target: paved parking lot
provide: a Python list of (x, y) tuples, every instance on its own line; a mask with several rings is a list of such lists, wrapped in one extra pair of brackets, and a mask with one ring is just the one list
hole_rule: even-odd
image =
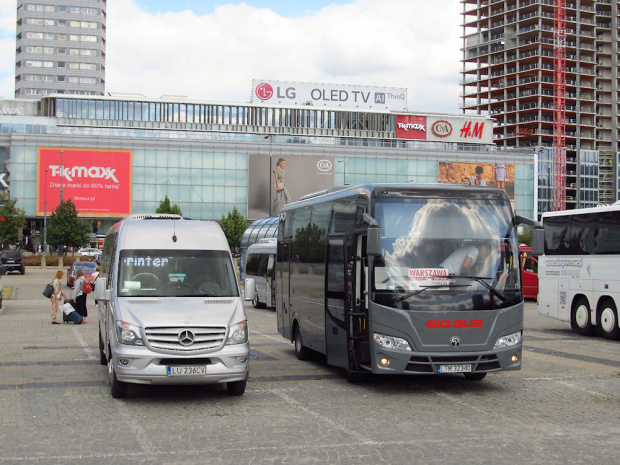
[(0, 315), (0, 406), (0, 463), (125, 464), (234, 464), (257, 463), (282, 464), (439, 464), (454, 463), (477, 464), (620, 464), (620, 342), (578, 336), (565, 324), (539, 316), (534, 302), (526, 303), (523, 370), (491, 375), (480, 382), (466, 381), (462, 376), (373, 378), (359, 385), (348, 384), (340, 370), (327, 367), (322, 360), (298, 362), (291, 345), (277, 333), (274, 310), (248, 307), (252, 353), (250, 383), (242, 397), (229, 397), (223, 386), (191, 387), (131, 386), (128, 399), (112, 399), (107, 385), (105, 367), (99, 365), (96, 310), (91, 296), (88, 301), (89, 325), (50, 325), (49, 301), (40, 294), (46, 282), (50, 281), (56, 269), (27, 269), (26, 275), (12, 274), (2, 277), (3, 285), (13, 287), (13, 299), (5, 300)]

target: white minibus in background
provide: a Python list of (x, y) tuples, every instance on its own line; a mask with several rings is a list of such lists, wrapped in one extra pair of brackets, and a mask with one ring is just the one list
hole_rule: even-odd
[(95, 287), (95, 298), (98, 302), (100, 362), (108, 367), (108, 376), (112, 397), (126, 397), (128, 383), (149, 384), (205, 384), (226, 383), (230, 395), (241, 395), (245, 390), (249, 372), (249, 350), (247, 321), (227, 240), (220, 226), (216, 222), (184, 219), (177, 215), (147, 215), (131, 216), (111, 227), (105, 239), (100, 274)]
[(539, 256), (539, 280), (538, 309), (539, 313), (561, 321), (569, 322), (574, 330), (583, 335), (590, 335), (596, 333), (608, 339), (620, 339), (620, 329), (618, 315), (618, 306), (620, 299), (620, 204), (583, 209), (543, 213), (542, 218), (544, 241), (538, 240), (538, 249), (544, 248), (544, 255)]
[(245, 255), (245, 278), (252, 278), (254, 283), (256, 292), (252, 302), (255, 308), (270, 307), (275, 307), (275, 268), (277, 245), (277, 238), (265, 238), (249, 247)]

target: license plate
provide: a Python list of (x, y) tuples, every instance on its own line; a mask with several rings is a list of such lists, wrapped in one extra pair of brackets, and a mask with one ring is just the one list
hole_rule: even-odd
[(458, 373), (471, 372), (471, 364), (463, 364), (461, 365), (439, 365), (438, 368), (438, 373)]
[(10, 259), (5, 262), (7, 263), (11, 263), (11, 264), (16, 262), (17, 261), (13, 260)]
[(167, 366), (167, 375), (172, 376), (195, 376), (206, 375), (207, 367), (203, 365), (204, 366)]

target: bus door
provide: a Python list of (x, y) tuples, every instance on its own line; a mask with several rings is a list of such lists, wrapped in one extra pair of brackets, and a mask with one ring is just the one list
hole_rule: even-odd
[(331, 365), (346, 368), (347, 364), (347, 333), (345, 321), (345, 315), (347, 307), (348, 283), (348, 278), (346, 258), (346, 239), (344, 234), (327, 235), (325, 285), (325, 335), (327, 363)]
[(291, 241), (289, 239), (278, 244), (278, 257), (280, 261), (277, 265), (276, 270), (277, 275), (276, 282), (277, 289), (276, 294), (276, 312), (278, 332), (287, 339), (291, 339), (290, 304), (290, 261)]

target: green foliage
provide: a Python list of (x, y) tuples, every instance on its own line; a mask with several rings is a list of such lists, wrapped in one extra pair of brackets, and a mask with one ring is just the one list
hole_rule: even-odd
[(229, 212), (225, 218), (224, 214), (219, 222), (225, 234), (230, 248), (233, 250), (237, 247), (239, 247), (242, 236), (248, 224), (242, 214), (234, 206), (233, 211)]
[(170, 200), (166, 194), (164, 201), (163, 199), (160, 204), (155, 213), (164, 214), (176, 214), (182, 216), (182, 212), (180, 208), (177, 204), (171, 204)]
[(524, 225), (521, 230), (521, 226), (519, 229), (518, 235), (518, 239), (519, 243), (523, 243), (528, 245), (526, 246), (531, 246), (531, 229), (533, 229), (529, 226)]
[(77, 247), (83, 247), (89, 245), (89, 235), (91, 232), (91, 227), (86, 223), (78, 218), (78, 213), (74, 204), (70, 198), (66, 201), (62, 201), (51, 215), (48, 225), (47, 236), (47, 241), (49, 245), (56, 247), (62, 245)]
[(18, 242), (18, 229), (26, 227), (27, 223), (25, 217), (25, 211), (15, 206), (18, 199), (10, 199), (7, 190), (0, 195), (0, 203), (3, 203), (0, 207), (0, 217), (4, 218), (4, 220), (0, 222), (0, 243), (5, 244), (13, 244)]
[(301, 262), (307, 262), (312, 263), (321, 262), (324, 260), (325, 240), (326, 236), (325, 229), (320, 228), (316, 223), (311, 223), (306, 227), (297, 228), (295, 235), (295, 252)]

